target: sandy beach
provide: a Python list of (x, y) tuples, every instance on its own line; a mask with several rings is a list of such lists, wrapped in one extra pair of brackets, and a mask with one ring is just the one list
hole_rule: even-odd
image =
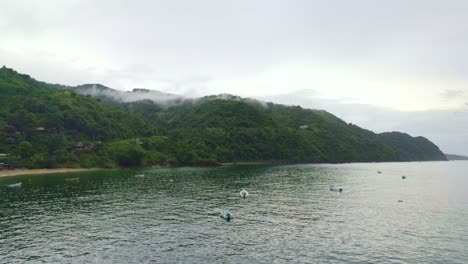
[(58, 173), (77, 172), (88, 171), (99, 170), (103, 170), (99, 168), (84, 169), (86, 168), (58, 168), (56, 169), (26, 169), (4, 170), (0, 170), (0, 177), (5, 177), (23, 175), (38, 175), (49, 174)]

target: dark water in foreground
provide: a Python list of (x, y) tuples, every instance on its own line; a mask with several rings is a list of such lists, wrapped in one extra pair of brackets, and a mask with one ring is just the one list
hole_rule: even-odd
[[(0, 263), (175, 263), (269, 263), (273, 262), (314, 263), (334, 262), (365, 263), (468, 263), (468, 162), (439, 162), (278, 166), (256, 165), (213, 168), (195, 168), (122, 170), (39, 176), (24, 176), (0, 178)], [(218, 217), (221, 208), (230, 209), (234, 217), (230, 223)], [(245, 187), (251, 195), (245, 200), (240, 199), (239, 191)], [(22, 181), (22, 188), (12, 189), (4, 185)], [(329, 185), (343, 187), (343, 193), (330, 192)], [(79, 177), (81, 182), (66, 182), (65, 178)], [(145, 173), (145, 178), (134, 178), (136, 173)]]

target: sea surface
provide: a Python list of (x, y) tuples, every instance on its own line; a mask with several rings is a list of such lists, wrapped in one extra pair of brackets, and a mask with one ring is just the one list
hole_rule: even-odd
[[(0, 178), (0, 263), (328, 263), (468, 263), (468, 161), (451, 161), (447, 162), (374, 163), (275, 166), (269, 165), (237, 165), (214, 168), (163, 168), (128, 170), (112, 170), (65, 174), (8, 177)], [(228, 222), (221, 218), (218, 212), (222, 209), (229, 210), (234, 218)], [(243, 200), (238, 193), (245, 187), (250, 196)], [(22, 182), (22, 188), (10, 188), (6, 185)], [(344, 189), (340, 192), (330, 191), (330, 186)], [(79, 178), (78, 182), (65, 180), (70, 178)], [(145, 177), (134, 177), (143, 172)]]

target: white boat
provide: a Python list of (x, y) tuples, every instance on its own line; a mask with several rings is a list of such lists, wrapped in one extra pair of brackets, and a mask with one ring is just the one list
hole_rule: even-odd
[(344, 190), (341, 188), (337, 188), (333, 186), (330, 186), (330, 191), (341, 192)]
[(20, 183), (11, 184), (7, 185), (7, 187), (12, 188), (18, 188), (22, 186), (22, 182), (18, 182)]
[(134, 176), (134, 177), (138, 178), (142, 178), (146, 175), (142, 174), (137, 174), (135, 175)]
[(238, 194), (241, 194), (239, 195), (245, 199), (249, 194), (245, 189), (244, 189)]
[(230, 221), (232, 218), (232, 214), (227, 210), (222, 209), (221, 211), (220, 209), (220, 217), (226, 220), (226, 221)]
[(80, 178), (69, 178), (65, 179), (65, 181), (72, 182), (79, 182)]

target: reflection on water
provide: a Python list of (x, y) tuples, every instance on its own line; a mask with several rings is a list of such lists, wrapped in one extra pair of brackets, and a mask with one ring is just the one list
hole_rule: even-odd
[[(0, 179), (0, 263), (20, 262), (135, 263), (199, 262), (264, 263), (292, 261), (298, 263), (322, 262), (419, 263), (426, 262), (467, 263), (468, 205), (467, 178), (468, 162), (423, 162), (419, 163), (386, 163), (364, 164), (272, 166), (265, 165), (231, 166), (216, 168), (194, 168), (119, 170), (40, 176), (20, 176)], [(218, 216), (221, 208), (233, 213), (233, 221), (224, 221)], [(22, 188), (8, 189), (5, 185), (22, 181)], [(239, 192), (245, 188), (250, 194), (245, 200), (240, 197)], [(342, 193), (330, 191), (330, 185), (344, 188)], [(64, 179), (80, 177), (79, 182)], [(144, 177), (133, 176), (144, 172)]]

